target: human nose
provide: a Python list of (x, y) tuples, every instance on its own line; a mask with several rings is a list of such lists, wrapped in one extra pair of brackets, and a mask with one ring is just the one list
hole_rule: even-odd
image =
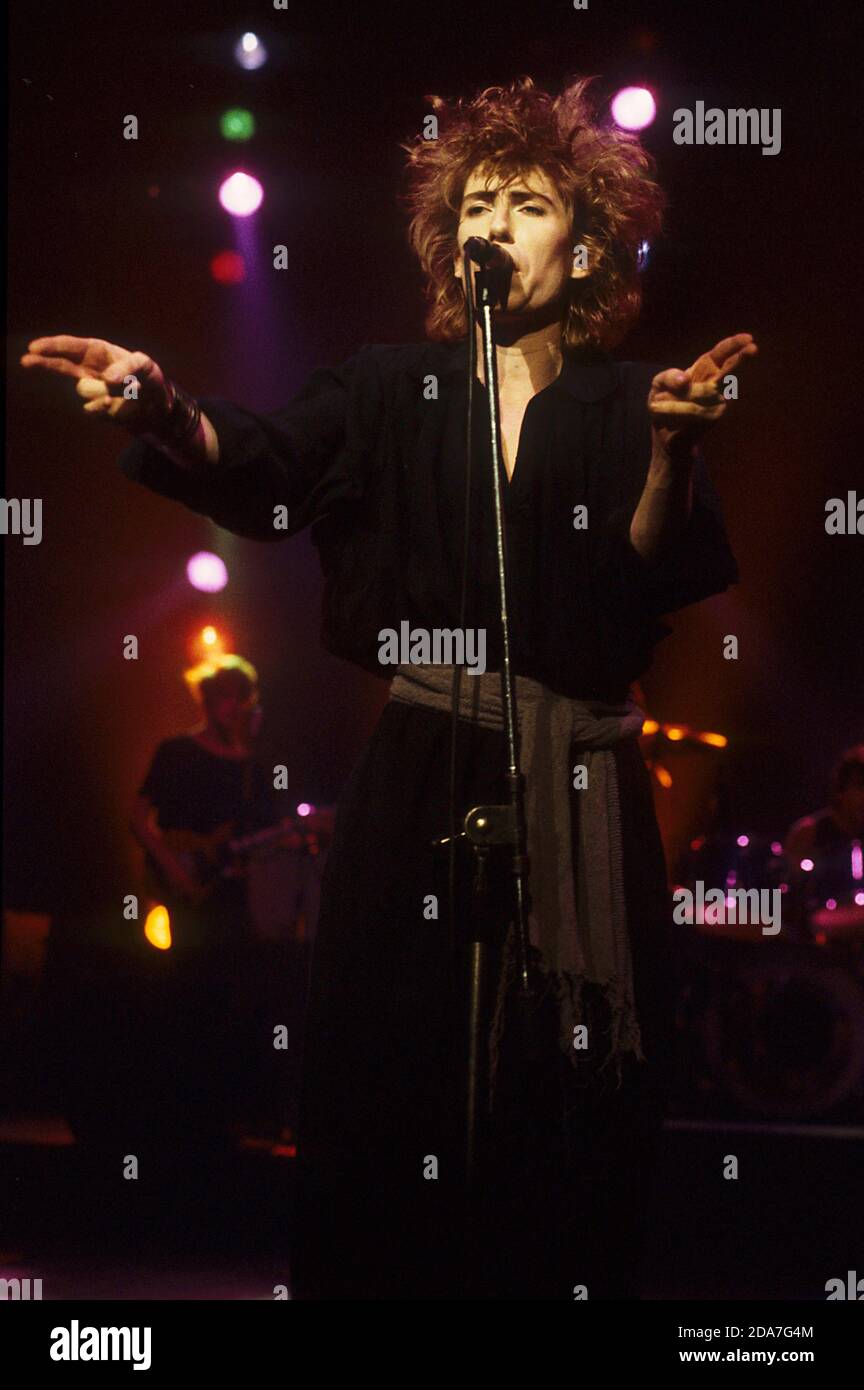
[(502, 200), (495, 202), (489, 228), (489, 239), (495, 241), (508, 241), (512, 240), (509, 205)]

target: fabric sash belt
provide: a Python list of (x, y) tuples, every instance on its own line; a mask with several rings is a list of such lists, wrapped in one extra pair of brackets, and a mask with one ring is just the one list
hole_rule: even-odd
[[(614, 746), (639, 737), (646, 715), (631, 698), (619, 705), (577, 700), (555, 693), (529, 677), (515, 677), (519, 724), (520, 767), (525, 780), (525, 805), (531, 897), (530, 940), (540, 958), (540, 970), (555, 987), (559, 1003), (559, 1043), (576, 1066), (578, 1059), (573, 1030), (587, 1020), (583, 987), (588, 982), (600, 988), (609, 1008), (611, 1045), (603, 1064), (620, 1057), (628, 1052), (645, 1061), (635, 1003), (624, 884), (620, 806)], [(391, 700), (451, 712), (454, 666), (407, 665), (398, 667), (390, 688)], [(493, 671), (470, 676), (464, 668), (460, 673), (459, 717), (489, 729), (505, 728), (501, 674)], [(500, 1032), (502, 1001), (500, 994), (492, 1038)], [(573, 788), (576, 767), (586, 769)], [(575, 799), (575, 834), (571, 812), (571, 796)]]

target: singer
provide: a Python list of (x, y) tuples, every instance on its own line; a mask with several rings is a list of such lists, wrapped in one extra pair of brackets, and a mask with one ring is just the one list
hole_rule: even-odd
[[(318, 371), (287, 407), (266, 417), (217, 397), (190, 401), (148, 356), (88, 338), (36, 339), (23, 362), (74, 376), (87, 413), (121, 423), (139, 436), (120, 460), (125, 474), (245, 537), (274, 541), (312, 524), (326, 580), (323, 639), (330, 651), (392, 682), (388, 706), (343, 793), (324, 886), (309, 1005), (295, 1226), (294, 1295), (301, 1299), (618, 1299), (639, 1297), (640, 1244), (671, 1049), (670, 902), (648, 775), (637, 744), (642, 717), (629, 694), (667, 629), (662, 616), (724, 590), (738, 578), (716, 494), (697, 443), (726, 411), (721, 381), (757, 351), (749, 333), (734, 333), (681, 370), (611, 357), (640, 309), (639, 245), (660, 230), (664, 199), (639, 141), (595, 116), (584, 80), (554, 98), (526, 79), (453, 103), (434, 99), (439, 138), (408, 143), (410, 239), (426, 278), (429, 306), (423, 343), (365, 349), (336, 369)], [(491, 512), (492, 488), (482, 357), (478, 353), (465, 595), (467, 334), (462, 247), (473, 237), (489, 244), (510, 285), (496, 319), (513, 660), (520, 687), (531, 857), (531, 954), (545, 988), (529, 1047), (515, 1044), (509, 1009), (512, 957), (504, 939), (489, 1051), (495, 1078), (489, 1157), (475, 1215), (481, 1232), (470, 1273), (461, 1265), (457, 1112), (463, 1064), (451, 967), (447, 888), (432, 841), (448, 833), (450, 814), (450, 674), (446, 667), (379, 664), (381, 630), (484, 629), (487, 670), (464, 681), (456, 731), (455, 785), (460, 818), (477, 803), (506, 801), (500, 703), (501, 639)], [(143, 385), (137, 403), (122, 399), (123, 376), (131, 370)], [(288, 531), (272, 524), (277, 508), (287, 511)]]

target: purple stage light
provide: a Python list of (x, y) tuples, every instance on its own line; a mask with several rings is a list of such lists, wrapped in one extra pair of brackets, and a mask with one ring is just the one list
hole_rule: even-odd
[(614, 121), (622, 129), (636, 131), (644, 129), (653, 122), (656, 114), (656, 105), (653, 95), (645, 87), (626, 87), (618, 92), (612, 102), (611, 108)]
[(219, 200), (224, 209), (232, 215), (238, 217), (247, 217), (255, 213), (262, 203), (264, 194), (262, 186), (257, 179), (241, 171), (236, 171), (223, 182), (219, 190)]
[(202, 592), (213, 593), (221, 591), (228, 583), (228, 573), (224, 563), (220, 557), (210, 552), (198, 552), (188, 561), (186, 569), (187, 578), (192, 586)]
[(304, 818), (314, 813), (315, 808), (311, 804), (303, 802), (297, 805), (296, 811), (297, 815)]

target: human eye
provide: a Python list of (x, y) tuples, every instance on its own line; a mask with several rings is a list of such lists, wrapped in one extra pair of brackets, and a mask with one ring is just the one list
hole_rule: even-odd
[(475, 214), (484, 212), (488, 210), (488, 206), (483, 204), (474, 204), (466, 208), (465, 213), (466, 216), (474, 216)]
[(522, 210), (536, 215), (543, 216), (545, 215), (545, 209), (538, 205), (528, 204), (522, 204)]

